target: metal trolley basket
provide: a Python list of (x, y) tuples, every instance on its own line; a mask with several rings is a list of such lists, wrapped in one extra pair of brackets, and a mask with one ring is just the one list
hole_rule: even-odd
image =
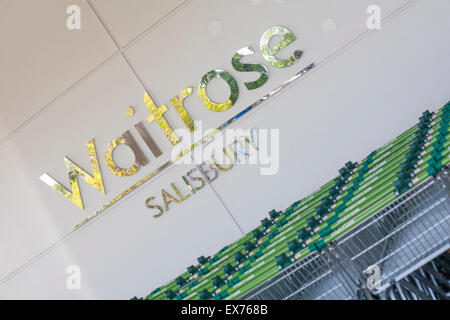
[[(450, 181), (447, 169), (440, 174), (430, 178), (403, 195), (362, 223), (339, 238), (320, 252), (317, 251), (288, 267), (278, 274), (244, 295), (240, 299), (356, 299), (377, 297), (382, 299), (409, 298), (435, 299), (448, 298), (448, 294), (441, 290), (435, 280), (442, 277), (435, 265), (430, 266), (431, 261), (445, 252), (450, 248)], [(450, 281), (440, 279), (448, 286)]]

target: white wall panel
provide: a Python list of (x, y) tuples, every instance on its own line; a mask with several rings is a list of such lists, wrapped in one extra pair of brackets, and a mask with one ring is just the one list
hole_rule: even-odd
[[(85, 1), (77, 0), (63, 0), (59, 1), (47, 0), (36, 1), (16, 0), (6, 0), (0, 2), (0, 68), (1, 72), (0, 81), (0, 96), (2, 100), (0, 104), (0, 141), (35, 115), (55, 99), (103, 62), (116, 51), (115, 46)], [(81, 30), (69, 30), (66, 26), (66, 20), (69, 16), (65, 11), (69, 5), (78, 5), (81, 10)]]
[[(283, 209), (308, 194), (338, 175), (338, 170), (348, 161), (359, 161), (369, 154), (415, 124), (423, 111), (427, 109), (435, 111), (450, 100), (450, 95), (446, 78), (450, 70), (450, 47), (442, 39), (442, 32), (450, 29), (450, 24), (447, 18), (450, 8), (444, 1), (432, 3), (420, 2), (384, 25), (381, 31), (372, 34), (312, 74), (305, 80), (297, 83), (265, 105), (261, 111), (239, 123), (234, 127), (252, 128), (280, 128), (280, 169), (278, 174), (273, 176), (261, 176), (258, 167), (237, 165), (219, 180), (213, 183), (242, 228), (247, 232), (256, 227), (272, 208)], [(433, 17), (432, 21), (422, 17)]]
[[(210, 70), (220, 68), (230, 72), (238, 81), (240, 92), (239, 99), (233, 107), (224, 112), (219, 113), (210, 111), (203, 106), (197, 96), (195, 90), (193, 95), (186, 99), (186, 107), (193, 119), (202, 119), (205, 128), (214, 128), (230, 118), (312, 62), (320, 62), (362, 33), (366, 31), (366, 9), (372, 2), (368, 0), (354, 0), (346, 1), (346, 5), (331, 0), (319, 1), (263, 1), (254, 6), (251, 1), (214, 1), (193, 0), (186, 5), (180, 13), (168, 18), (166, 22), (145, 36), (125, 51), (155, 100), (161, 104), (169, 104), (169, 99), (178, 94), (180, 90), (188, 86), (196, 88), (202, 76)], [(257, 78), (256, 73), (243, 73), (235, 71), (231, 64), (231, 59), (236, 51), (250, 45), (255, 51), (255, 55), (244, 58), (243, 62), (268, 64), (264, 61), (259, 48), (260, 37), (267, 29), (278, 24), (289, 29), (297, 36), (297, 40), (277, 56), (288, 57), (295, 49), (304, 50), (304, 55), (297, 63), (286, 69), (278, 69), (269, 65), (270, 77), (265, 85), (255, 90), (249, 91), (244, 86), (244, 81), (251, 81)], [(229, 89), (223, 81), (218, 80), (208, 86), (208, 92), (218, 101), (224, 101), (228, 96)], [(386, 16), (409, 1), (401, 0), (387, 0), (378, 2)], [(337, 30), (331, 35), (322, 30), (322, 25), (330, 16), (337, 23)], [(168, 118), (179, 127), (184, 126), (173, 108)], [(217, 34), (211, 34), (209, 25), (219, 23), (223, 31)]]
[(124, 46), (147, 30), (156, 28), (158, 24), (163, 23), (166, 17), (177, 12), (177, 10), (182, 10), (184, 4), (190, 1), (182, 0), (127, 0), (125, 6), (123, 0), (91, 0), (92, 4), (104, 21), (120, 45)]
[[(130, 199), (119, 204), (48, 254), (40, 259), (35, 264), (7, 282), (0, 289), (0, 298), (83, 299), (95, 298), (114, 299), (128, 299), (136, 295), (145, 296), (150, 289), (166, 283), (186, 271), (186, 267), (197, 263), (196, 259), (202, 255), (212, 255), (231, 241), (236, 240), (242, 235), (210, 188), (206, 186), (179, 204), (169, 203), (170, 209), (157, 219), (152, 217), (158, 210), (145, 208), (144, 202), (151, 194), (157, 198), (154, 203), (162, 206), (161, 187), (175, 196), (169, 185), (173, 181), (183, 196), (189, 194), (180, 177), (193, 166), (179, 165), (174, 167), (132, 195)], [(81, 290), (68, 290), (66, 284), (68, 276), (66, 270), (69, 265), (78, 265), (81, 270)]]

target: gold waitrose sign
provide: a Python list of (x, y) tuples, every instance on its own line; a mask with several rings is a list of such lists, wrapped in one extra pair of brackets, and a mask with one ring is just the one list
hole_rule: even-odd
[[(93, 138), (86, 143), (87, 150), (91, 166), (92, 175), (65, 156), (64, 160), (70, 183), (70, 190), (65, 187), (46, 173), (39, 178), (78, 207), (84, 209), (83, 201), (80, 192), (79, 179), (81, 179), (98, 191), (105, 195), (105, 189), (99, 164), (99, 159)], [(239, 86), (234, 77), (227, 71), (220, 69), (215, 69), (206, 73), (201, 79), (197, 89), (197, 95), (204, 106), (214, 112), (222, 112), (232, 107), (237, 101), (239, 94)], [(106, 147), (104, 153), (104, 160), (108, 169), (115, 175), (119, 177), (125, 177), (132, 176), (138, 172), (141, 167), (147, 165), (149, 161), (141, 148), (137, 144), (133, 135), (128, 129), (121, 137), (111, 140)], [(174, 159), (168, 161), (101, 207), (73, 228), (76, 228), (87, 222), (121, 199), (198, 146), (203, 144), (214, 135), (298, 78), (313, 68), (313, 63), (288, 80), (275, 90), (267, 94), (223, 124), (212, 131), (183, 151)], [(285, 68), (290, 66), (301, 57), (303, 51), (295, 50), (288, 59), (280, 59), (275, 56), (278, 52), (297, 39), (295, 35), (286, 28), (279, 26), (273, 26), (262, 34), (260, 41), (260, 50), (265, 61), (276, 68)], [(269, 78), (269, 70), (265, 64), (245, 64), (240, 62), (243, 57), (254, 54), (252, 47), (244, 47), (236, 52), (232, 58), (232, 65), (235, 70), (241, 72), (256, 72), (260, 75), (256, 81), (243, 83), (249, 91), (263, 86)], [(145, 120), (150, 124), (156, 122), (172, 145), (176, 145), (181, 141), (163, 115), (169, 110), (166, 105), (157, 106), (147, 92), (144, 92), (144, 101), (149, 113)], [(170, 102), (190, 132), (197, 131), (195, 125), (184, 105), (184, 99), (193, 93), (193, 86), (182, 89), (178, 96), (173, 97)], [(208, 83), (215, 78), (223, 79), (230, 87), (230, 97), (222, 103), (215, 102), (208, 97), (206, 90)], [(112, 156), (114, 149), (121, 145), (128, 145), (135, 155), (135, 162), (130, 168), (121, 168), (115, 162)], [(160, 149), (147, 130), (143, 121), (139, 121), (135, 126), (136, 131), (154, 156), (158, 157), (162, 154)], [(270, 39), (275, 36), (281, 36), (281, 40), (273, 46), (269, 44)], [(196, 177), (202, 184), (205, 182)], [(176, 201), (168, 196), (170, 201)], [(179, 194), (178, 190), (174, 188), (175, 192)], [(147, 207), (152, 207), (146, 202)]]

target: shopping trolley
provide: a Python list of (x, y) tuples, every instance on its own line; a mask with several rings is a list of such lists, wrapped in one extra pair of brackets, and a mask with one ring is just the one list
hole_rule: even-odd
[[(408, 286), (408, 281), (415, 283), (418, 276), (411, 278), (413, 274), (450, 248), (450, 183), (448, 167), (437, 176), (431, 177), (399, 197), (387, 206), (330, 244), (323, 250), (315, 252), (285, 269), (281, 272), (244, 295), (240, 299), (348, 299), (385, 298), (394, 297), (391, 289), (395, 284)], [(424, 278), (431, 280), (428, 274)], [(396, 295), (400, 290), (396, 289)]]

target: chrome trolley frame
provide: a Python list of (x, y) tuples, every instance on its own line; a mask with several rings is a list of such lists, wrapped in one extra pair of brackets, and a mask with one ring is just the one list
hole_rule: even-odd
[(240, 299), (310, 299), (449, 299), (450, 254), (446, 252), (450, 249), (450, 181), (448, 167), (435, 177), (431, 177), (398, 198), (368, 219), (333, 242), (320, 252), (315, 252), (288, 267), (278, 274), (244, 295)]

